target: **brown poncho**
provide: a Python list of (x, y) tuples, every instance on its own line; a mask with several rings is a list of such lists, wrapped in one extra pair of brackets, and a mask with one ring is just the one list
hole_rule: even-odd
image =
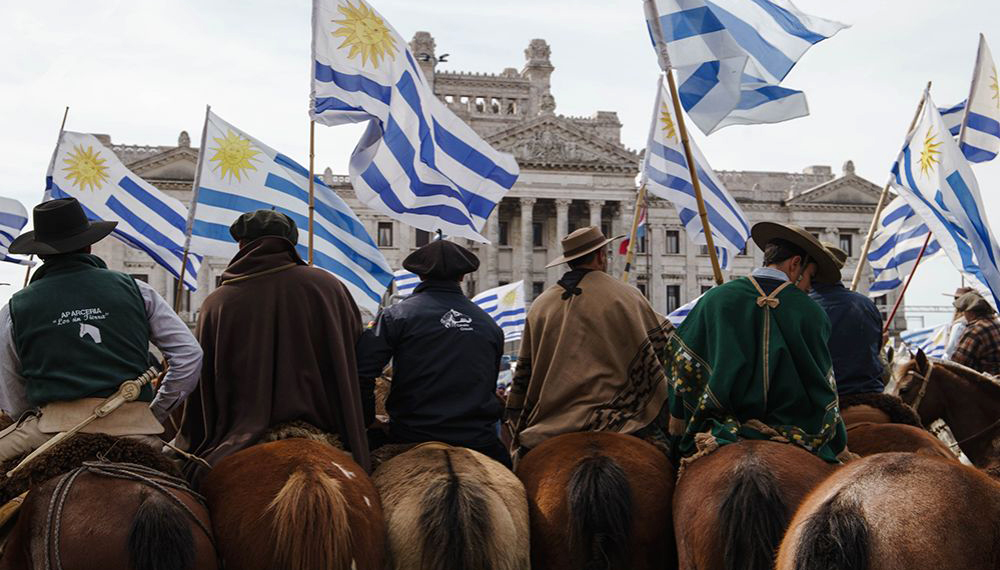
[(304, 421), (330, 433), (337, 433), (363, 467), (368, 468), (368, 449), (363, 425), (354, 346), (362, 331), (359, 312), (350, 294), (336, 277), (321, 269), (304, 266), (288, 240), (276, 237), (262, 237), (242, 247), (223, 274), (222, 285), (204, 301), (195, 333), (205, 352), (200, 386), (189, 398), (178, 440), (183, 448), (215, 464), (224, 457), (256, 443), (267, 427), (294, 420)]
[(583, 431), (609, 431), (633, 433), (650, 425), (661, 411), (668, 396), (667, 379), (659, 356), (663, 351), (671, 326), (665, 318), (657, 314), (638, 290), (600, 271), (587, 272), (580, 278), (581, 269), (567, 273), (559, 285), (549, 288), (533, 302), (527, 317), (516, 371), (507, 405), (507, 418), (511, 421), (515, 448), (533, 448), (548, 438), (564, 433)]

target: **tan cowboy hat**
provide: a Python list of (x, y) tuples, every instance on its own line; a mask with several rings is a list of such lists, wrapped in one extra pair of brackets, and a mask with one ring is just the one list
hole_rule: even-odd
[(804, 250), (811, 260), (817, 264), (817, 272), (814, 280), (823, 283), (835, 283), (841, 280), (842, 276), (836, 259), (830, 251), (821, 244), (819, 240), (803, 228), (790, 224), (783, 224), (772, 222), (759, 222), (752, 227), (751, 232), (752, 238), (758, 247), (764, 251), (768, 243), (776, 239), (781, 239), (791, 243)]
[(841, 269), (845, 266), (848, 255), (845, 251), (829, 242), (820, 242), (833, 256), (837, 262), (839, 268)]
[(563, 255), (553, 260), (546, 265), (547, 269), (584, 256), (606, 245), (611, 242), (626, 237), (623, 235), (611, 238), (606, 238), (598, 227), (592, 226), (578, 229), (561, 239)]

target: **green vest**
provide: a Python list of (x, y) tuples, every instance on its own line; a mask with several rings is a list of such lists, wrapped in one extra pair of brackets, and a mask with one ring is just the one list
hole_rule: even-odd
[[(123, 381), (136, 378), (148, 368), (149, 326), (144, 303), (137, 285), (130, 276), (109, 270), (101, 259), (91, 254), (66, 254), (47, 260), (35, 273), (28, 287), (14, 294), (9, 304), (15, 346), (20, 362), (29, 404), (36, 407), (57, 401), (71, 401), (88, 397), (107, 397), (114, 393)], [(148, 402), (152, 400), (153, 390), (146, 385), (139, 399)]]

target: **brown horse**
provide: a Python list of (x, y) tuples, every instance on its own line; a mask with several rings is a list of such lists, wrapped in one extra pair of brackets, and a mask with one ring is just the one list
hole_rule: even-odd
[(307, 439), (293, 438), (253, 446), (222, 459), (204, 478), (202, 485), (210, 510), (219, 553), (227, 568), (243, 570), (350, 570), (381, 570), (384, 566), (385, 531), (380, 500), (371, 479), (347, 454), (327, 444)]
[(531, 525), (532, 567), (550, 570), (658, 569), (673, 568), (675, 558), (671, 529), (670, 507), (674, 481), (674, 469), (664, 455), (654, 446), (633, 436), (607, 432), (565, 434), (552, 438), (536, 447), (520, 461), (516, 473), (523, 482), (527, 493)]
[(679, 478), (673, 502), (673, 516), (680, 570), (769, 570), (773, 567), (775, 551), (788, 523), (801, 500), (836, 468), (795, 445), (765, 441), (743, 441), (726, 445), (686, 466)]
[(396, 570), (418, 570), (428, 568), (439, 570), (528, 570), (530, 563), (528, 508), (523, 485), (506, 467), (475, 451), (435, 442), (418, 446), (383, 463), (372, 477), (381, 497), (388, 531), (390, 567)]
[(892, 453), (877, 455), (849, 463), (820, 485), (804, 502), (796, 514), (780, 548), (776, 570), (937, 570), (947, 568), (960, 568), (964, 570), (995, 570), (1000, 567), (1000, 484), (975, 469), (954, 462), (912, 453)]
[(30, 492), (25, 500), (0, 562), (1, 570), (24, 570), (29, 568), (64, 569), (99, 568), (107, 570), (215, 570), (218, 566), (211, 535), (208, 511), (196, 496), (186, 489), (184, 482), (157, 471), (131, 464), (94, 462), (44, 483)]
[(962, 450), (976, 466), (984, 466), (1000, 453), (1000, 383), (995, 379), (953, 362), (927, 358), (923, 351), (918, 351), (914, 358), (900, 369), (899, 396), (917, 410), (924, 425), (929, 426), (939, 419), (943, 420), (950, 428)]
[(953, 461), (958, 461), (948, 446), (932, 434), (924, 429), (904, 424), (862, 422), (847, 425), (848, 445), (850, 451), (863, 457), (886, 452), (910, 452), (927, 454)]

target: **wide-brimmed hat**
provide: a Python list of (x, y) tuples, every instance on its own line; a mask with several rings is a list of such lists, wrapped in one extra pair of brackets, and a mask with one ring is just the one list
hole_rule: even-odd
[(552, 267), (584, 256), (606, 245), (611, 242), (626, 237), (622, 235), (611, 238), (605, 236), (597, 226), (590, 226), (575, 230), (561, 240), (563, 254), (548, 263), (545, 267)]
[(821, 242), (824, 247), (832, 254), (837, 263), (839, 268), (841, 269), (845, 266), (848, 255), (844, 250), (828, 242)]
[(772, 222), (759, 222), (752, 227), (751, 232), (752, 238), (758, 247), (764, 251), (770, 242), (776, 239), (781, 239), (791, 243), (802, 249), (817, 266), (815, 281), (823, 283), (835, 283), (841, 280), (842, 276), (836, 260), (831, 252), (824, 247), (817, 238), (803, 228), (790, 224), (783, 224)]
[(418, 249), (407, 256), (402, 263), (404, 268), (424, 278), (440, 280), (454, 280), (461, 276), (475, 271), (479, 268), (480, 262), (477, 256), (467, 249), (453, 242), (441, 239), (432, 242)]
[(285, 238), (294, 245), (298, 243), (298, 232), (296, 224), (289, 216), (277, 211), (262, 209), (241, 214), (230, 227), (230, 235), (237, 241), (252, 241), (261, 237), (270, 236)]
[(960, 297), (967, 293), (976, 291), (971, 287), (959, 287), (952, 293), (941, 293), (942, 295), (947, 297), (951, 297), (956, 300)]
[(9, 248), (10, 253), (20, 254), (53, 255), (75, 251), (98, 242), (112, 232), (117, 225), (116, 221), (90, 221), (76, 198), (65, 198), (44, 202), (34, 207), (33, 212), (34, 230), (23, 233), (12, 242)]

